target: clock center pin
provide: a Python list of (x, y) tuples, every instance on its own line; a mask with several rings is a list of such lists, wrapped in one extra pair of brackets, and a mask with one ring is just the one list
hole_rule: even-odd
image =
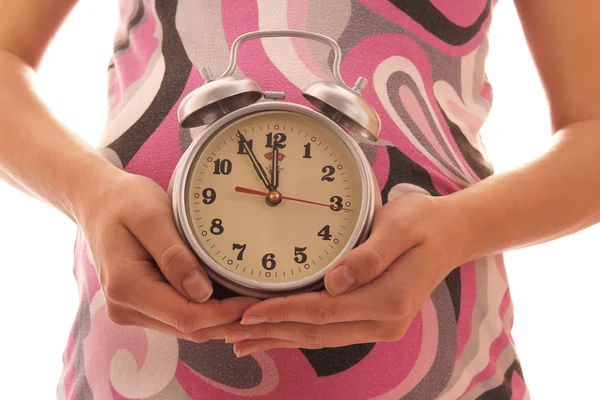
[(267, 203), (271, 206), (275, 206), (282, 202), (283, 197), (282, 197), (281, 193), (276, 190), (273, 190), (268, 193), (267, 198)]

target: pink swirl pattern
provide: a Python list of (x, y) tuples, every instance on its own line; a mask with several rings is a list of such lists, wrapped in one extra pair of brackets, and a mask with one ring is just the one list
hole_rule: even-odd
[[(115, 52), (109, 67), (109, 116), (98, 150), (117, 166), (129, 172), (147, 176), (166, 189), (174, 167), (197, 132), (178, 128), (177, 108), (183, 97), (202, 83), (198, 69), (209, 65), (217, 75), (227, 65), (231, 43), (242, 33), (263, 29), (303, 29), (326, 34), (338, 41), (343, 51), (342, 74), (348, 84), (363, 75), (371, 82), (362, 95), (378, 111), (383, 125), (380, 140), (375, 143), (359, 142), (376, 175), (384, 202), (411, 190), (436, 196), (452, 194), (493, 174), (479, 132), (489, 113), (493, 95), (484, 71), (488, 47), (487, 38), (495, 0), (397, 0), (275, 1), (120, 0), (121, 22), (115, 36)], [(458, 266), (433, 292), (402, 339), (392, 343), (369, 343), (330, 349), (274, 349), (238, 360), (225, 342), (190, 343), (141, 328), (117, 326), (109, 320), (89, 245), (82, 232), (78, 232), (74, 249), (74, 275), (80, 290), (80, 306), (64, 351), (63, 372), (57, 388), (58, 399), (171, 399), (477, 399), (529, 399), (528, 392), (510, 331), (513, 323), (512, 303), (501, 255), (492, 255)], [(251, 77), (265, 90), (286, 91), (286, 101), (307, 105), (301, 91), (315, 80), (330, 80), (331, 54), (327, 47), (300, 39), (249, 41), (240, 48), (236, 74)]]

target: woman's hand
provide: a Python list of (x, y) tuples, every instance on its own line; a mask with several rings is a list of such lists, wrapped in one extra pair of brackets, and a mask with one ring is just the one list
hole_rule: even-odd
[(239, 357), (252, 353), (273, 348), (310, 348), (337, 347), (360, 343), (397, 341), (402, 338), (420, 308), (432, 292), (453, 268), (457, 267), (462, 260), (454, 220), (456, 216), (444, 209), (443, 199), (413, 193), (394, 199), (377, 212), (370, 237), (367, 241), (343, 257), (325, 277), (326, 291), (308, 293), (266, 300), (250, 307), (244, 314), (241, 324), (235, 323), (228, 328), (226, 341), (234, 344), (234, 350)]
[(211, 283), (195, 256), (182, 240), (175, 227), (170, 200), (161, 187), (148, 178), (130, 174), (119, 170), (94, 179), (94, 189), (88, 188), (76, 198), (75, 215), (91, 249), (100, 283), (105, 295), (108, 317), (119, 325), (133, 325), (151, 329), (180, 338), (198, 342), (213, 339), (224, 339), (224, 325), (239, 319), (246, 308), (259, 300), (245, 297), (237, 297), (221, 301), (213, 299), (208, 300), (212, 293)]

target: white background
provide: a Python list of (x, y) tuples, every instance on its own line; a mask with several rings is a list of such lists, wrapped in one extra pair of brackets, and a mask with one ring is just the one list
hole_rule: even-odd
[[(72, 274), (72, 255), (75, 227), (66, 217), (48, 206), (30, 198), (0, 182), (0, 312), (2, 319), (0, 333), (0, 389), (5, 399), (50, 399), (55, 397), (55, 390), (61, 367), (62, 354), (78, 301), (77, 291)], [(548, 244), (508, 253), (506, 259), (515, 308), (514, 337), (533, 399), (590, 399), (596, 392), (600, 353), (597, 326), (599, 300), (597, 296), (598, 261), (597, 250), (600, 239), (600, 226)], [(98, 140), (104, 118), (106, 73), (116, 22), (116, 2), (81, 0), (50, 48), (39, 74), (40, 89), (44, 97), (62, 120), (93, 145)], [(551, 138), (545, 100), (527, 49), (513, 5), (505, 0), (498, 5), (491, 35), (491, 50), (487, 71), (495, 89), (495, 106), (484, 131), (484, 138), (497, 171), (513, 168), (544, 151)]]

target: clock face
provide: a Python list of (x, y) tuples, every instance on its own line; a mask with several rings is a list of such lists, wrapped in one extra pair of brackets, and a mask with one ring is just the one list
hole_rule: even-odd
[(188, 174), (184, 193), (187, 218), (195, 239), (206, 254), (222, 267), (236, 276), (255, 282), (258, 287), (266, 287), (270, 283), (291, 283), (308, 278), (320, 272), (339, 256), (354, 235), (361, 212), (363, 193), (361, 174), (357, 161), (349, 148), (333, 130), (317, 120), (296, 112), (286, 111), (262, 111), (236, 120), (222, 128), (204, 144), (192, 162)]

